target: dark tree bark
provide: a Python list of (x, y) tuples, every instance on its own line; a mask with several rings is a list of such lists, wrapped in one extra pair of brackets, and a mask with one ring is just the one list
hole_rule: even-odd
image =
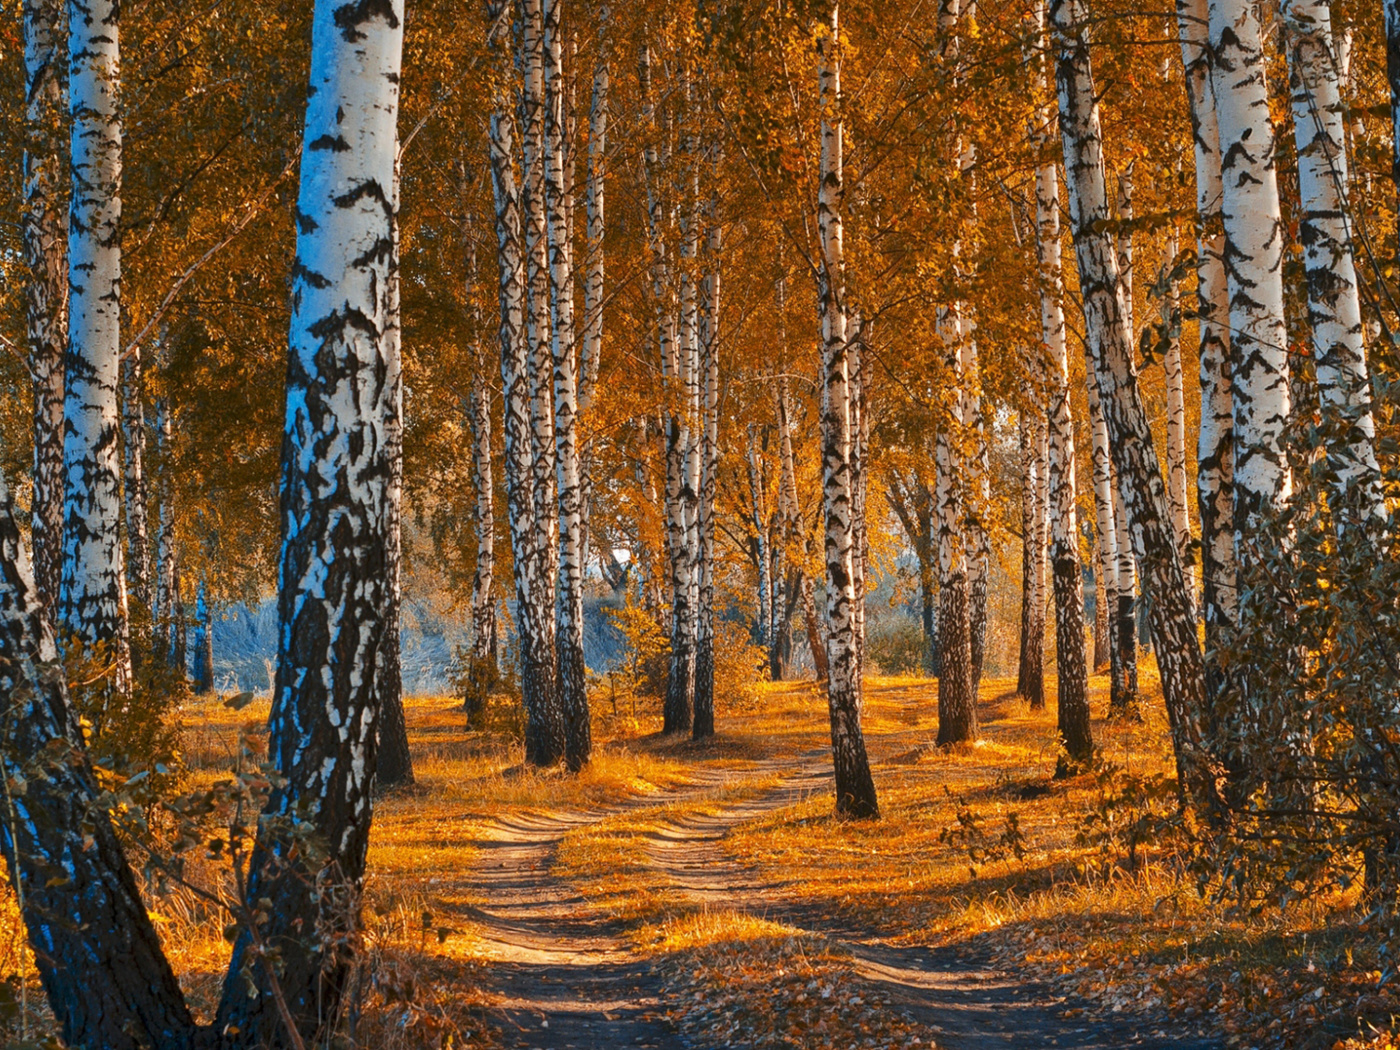
[(194, 645), (195, 655), (192, 683), (195, 694), (208, 694), (214, 687), (213, 648), (211, 614), (205, 582), (201, 581), (196, 594)]
[(1205, 698), (1203, 664), (1183, 568), (1168, 514), (1166, 493), (1137, 383), (1136, 369), (1124, 317), (1124, 303), (1111, 233), (1099, 118), (1086, 33), (1087, 13), (1081, 0), (1052, 0), (1050, 7), (1060, 105), (1060, 126), (1070, 204), (1071, 226), (1080, 278), (1090, 363), (1096, 377), (1122, 496), (1133, 523), (1132, 533), (1150, 604), (1152, 628), (1181, 784), (1200, 805), (1213, 808), (1217, 797), (1213, 772), (1199, 729)]
[[(337, 1020), (359, 925), (359, 905), (371, 821), (379, 711), (376, 676), (387, 629), (392, 468), (390, 430), (395, 411), (392, 279), (396, 133), (403, 30), (403, 0), (345, 7), (336, 0), (317, 0), (313, 16), (310, 80), (302, 149), (280, 500), (283, 540), (279, 563), (279, 640), (273, 704), (269, 720), (270, 757), (279, 776), (261, 820), (246, 890), (246, 907), (268, 917), (257, 929), (242, 929), (235, 944), (229, 972), (248, 976), (227, 981), (216, 1019), (218, 1032), (234, 1027), (245, 1045), (279, 1047), (288, 1041), (282, 1006), (308, 1044)], [(318, 848), (304, 846), (308, 832)]]
[(25, 286), (27, 340), (33, 395), (34, 485), (31, 515), (35, 579), (42, 615), (53, 625), (62, 575), (64, 350), (67, 339), (67, 227), (62, 190), (65, 117), (63, 103), (65, 0), (25, 0), (22, 17), (25, 69), (25, 125), (23, 247), (28, 276)]
[(111, 824), (81, 742), (83, 734), (68, 703), (63, 672), (42, 614), (4, 479), (0, 477), (0, 746), (8, 788), (0, 834), (12, 884), (17, 890), (41, 982), (67, 1045), (120, 1050), (185, 1050), (195, 1037), (194, 1023)]

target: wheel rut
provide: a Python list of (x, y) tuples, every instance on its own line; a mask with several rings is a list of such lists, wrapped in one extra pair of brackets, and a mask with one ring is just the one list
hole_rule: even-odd
[[(988, 953), (957, 947), (909, 947), (889, 943), (879, 932), (853, 928), (785, 896), (781, 886), (763, 884), (757, 873), (736, 862), (724, 847), (724, 839), (736, 826), (830, 788), (829, 766), (810, 753), (786, 767), (768, 765), (745, 773), (783, 772), (780, 782), (754, 797), (717, 801), (718, 812), (663, 814), (646, 847), (651, 863), (670, 889), (705, 907), (742, 911), (830, 937), (851, 953), (857, 974), (897, 1010), (911, 1016), (929, 1032), (926, 1042), (952, 1050), (1224, 1050), (1219, 1041), (1174, 1030), (1172, 1022), (1135, 1018), (1091, 1018), (1073, 1010), (1050, 988), (994, 966)], [(504, 1045), (535, 1050), (615, 1050), (628, 1047), (694, 1050), (666, 1020), (661, 984), (649, 961), (633, 951), (620, 924), (550, 873), (556, 850), (566, 833), (633, 809), (699, 799), (721, 786), (725, 777), (717, 772), (681, 789), (585, 812), (515, 815), (499, 820), (480, 842), (483, 857), (473, 878), (480, 897), (490, 903), (473, 914), (482, 929), (493, 989), (502, 997)]]

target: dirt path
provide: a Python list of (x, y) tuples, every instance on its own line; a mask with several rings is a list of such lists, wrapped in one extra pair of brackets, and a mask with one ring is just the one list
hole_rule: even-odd
[[(745, 910), (833, 937), (853, 953), (861, 976), (928, 1029), (929, 1041), (948, 1050), (1119, 1050), (1220, 1050), (1223, 1044), (1165, 1019), (1065, 1017), (1070, 1006), (1048, 988), (995, 969), (977, 950), (894, 946), (867, 931), (834, 927), (734, 863), (722, 846), (725, 835), (736, 825), (830, 787), (827, 767), (806, 755), (776, 786), (751, 799), (722, 803), (719, 813), (666, 818), (647, 847), (653, 864), (669, 885), (702, 903)], [(549, 873), (554, 852), (566, 832), (623, 811), (623, 805), (591, 813), (512, 818), (499, 824), (496, 837), (483, 843), (485, 857), (476, 879), (483, 899), (493, 902), (476, 916), (484, 929), (491, 955), (494, 990), (504, 996), (506, 1045), (544, 1050), (641, 1047), (709, 1049), (689, 1046), (665, 1023), (658, 982), (645, 959), (631, 953), (619, 927)], [(679, 792), (634, 802), (644, 806), (701, 796), (719, 783), (716, 777)]]

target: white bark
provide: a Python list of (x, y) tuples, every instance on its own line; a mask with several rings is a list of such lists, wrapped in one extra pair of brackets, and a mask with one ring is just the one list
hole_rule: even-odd
[(1340, 64), (1332, 45), (1331, 4), (1322, 0), (1285, 0), (1283, 5), (1301, 206), (1299, 238), (1303, 246), (1318, 391), (1325, 423), (1340, 430), (1328, 440), (1329, 463), (1336, 475), (1337, 514), (1349, 517), (1357, 513), (1378, 522), (1385, 514), (1376, 455), (1364, 332), (1352, 239), (1344, 102), (1340, 82)]
[(839, 7), (833, 4), (829, 22), (818, 29), (818, 70), (820, 111), (820, 183), (817, 214), (820, 243), (818, 294), (822, 346), (821, 423), (823, 458), (823, 499), (825, 524), (826, 604), (828, 697), (838, 813), (859, 817), (878, 817), (878, 807), (861, 728), (862, 685), (860, 677), (857, 596), (855, 588), (856, 528), (852, 468), (852, 395), (849, 366), (850, 348), (845, 298), (843, 133)]
[(566, 723), (566, 762), (575, 771), (588, 761), (591, 753), (591, 733), (583, 649), (583, 518), (579, 447), (578, 355), (574, 310), (574, 278), (571, 222), (573, 188), (568, 177), (564, 71), (560, 21), (562, 0), (542, 0), (544, 75), (545, 206), (547, 215), (554, 398), (554, 424), (558, 501), (558, 586), (556, 602), (556, 644), (559, 697)]
[[(379, 663), (387, 632), (393, 496), (392, 429), (395, 412), (394, 196), (403, 23), (403, 0), (349, 8), (318, 0), (313, 17), (310, 76), (301, 154), (280, 499), (283, 542), (278, 566), (279, 628), (276, 681), (269, 723), (270, 756), (279, 777), (267, 803), (247, 888), (248, 902), (270, 899), (268, 936), (283, 948), (275, 980), (304, 1040), (315, 1036), (325, 1010), (334, 1013), (349, 961), (336, 945), (356, 927), (355, 909), (327, 902), (358, 901), (369, 838), (379, 716)], [(215, 1024), (219, 1031), (235, 1028), (248, 1043), (281, 1043), (286, 1033), (271, 990), (273, 977), (244, 930), (235, 945), (231, 973), (249, 965), (249, 979), (228, 981)], [(282, 820), (293, 815), (312, 829), (326, 850), (323, 859), (289, 851)]]
[(123, 363), (123, 451), (125, 512), (130, 591), (136, 596), (144, 613), (148, 615), (152, 607), (153, 597), (151, 586), (147, 505), (148, 499), (145, 460), (145, 430), (143, 364), (139, 346), (127, 356)]
[(120, 539), (119, 403), (121, 250), (120, 245), (122, 134), (119, 109), (119, 8), (116, 0), (69, 0), (69, 74), (72, 192), (69, 233), (70, 326), (66, 364), (64, 465), (65, 487), (64, 554), (60, 625), (86, 645), (105, 644), (113, 667), (113, 689), (123, 695), (131, 687), (124, 560)]
[[(1166, 442), (1167, 487), (1173, 529), (1184, 566), (1191, 566), (1191, 532), (1187, 489), (1186, 447), (1187, 425), (1185, 406), (1184, 371), (1179, 325), (1179, 293), (1177, 282), (1168, 276), (1166, 295), (1170, 329), (1164, 357), (1164, 373), (1167, 415)], [(1173, 267), (1178, 248), (1177, 238), (1174, 232), (1168, 237), (1165, 265), (1168, 271)]]
[(1197, 279), (1198, 348), (1201, 406), (1197, 448), (1197, 497), (1201, 534), (1201, 609), (1207, 632), (1207, 652), (1212, 651), (1217, 630), (1235, 619), (1235, 556), (1233, 538), (1233, 413), (1230, 383), (1230, 348), (1228, 291), (1224, 257), (1225, 246), (1220, 214), (1223, 192), (1219, 132), (1210, 68), (1207, 0), (1178, 0), (1177, 11), (1185, 80), (1193, 128), (1197, 210), (1199, 221)]
[(1237, 553), (1244, 554), (1263, 515), (1281, 507), (1292, 486), (1282, 446), (1283, 429), (1291, 409), (1282, 269), (1286, 236), (1281, 222), (1275, 163), (1275, 131), (1270, 117), (1265, 62), (1258, 12), (1251, 0), (1210, 0), (1208, 20), (1212, 79), (1222, 161), (1222, 213), (1232, 339), (1232, 375), (1234, 518)]

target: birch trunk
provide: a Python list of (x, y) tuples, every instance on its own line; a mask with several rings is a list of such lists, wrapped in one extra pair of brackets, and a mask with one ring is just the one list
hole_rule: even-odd
[(23, 250), (28, 273), (25, 285), (26, 335), (33, 396), (34, 483), (31, 516), (35, 581), (40, 611), (46, 623), (53, 627), (62, 578), (62, 537), (64, 517), (64, 352), (67, 339), (67, 246), (62, 187), (65, 114), (63, 108), (65, 0), (26, 0), (22, 9), (25, 80), (25, 120)]
[(1185, 78), (1193, 130), (1197, 210), (1199, 220), (1197, 278), (1198, 351), (1201, 406), (1197, 448), (1197, 500), (1201, 539), (1201, 612), (1204, 623), (1208, 696), (1215, 697), (1222, 682), (1215, 654), (1221, 631), (1235, 619), (1236, 575), (1233, 536), (1233, 439), (1228, 288), (1225, 267), (1225, 246), (1221, 214), (1223, 191), (1219, 130), (1210, 67), (1207, 0), (1178, 0), (1177, 13)]
[[(277, 975), (281, 998), (305, 1041), (319, 1039), (325, 1018), (335, 1018), (349, 971), (370, 828), (378, 726), (377, 665), (385, 639), (392, 472), (389, 428), (395, 411), (391, 356), (394, 189), (403, 22), (403, 0), (352, 8), (318, 0), (313, 15), (310, 79), (302, 148), (281, 486), (282, 549), (279, 561), (279, 635), (276, 681), (269, 723), (270, 757), (279, 778), (266, 805), (249, 873), (246, 904), (269, 915), (257, 941), (278, 946)], [(245, 928), (235, 944), (229, 973), (248, 976), (227, 982), (214, 1027), (222, 1033), (235, 1028), (246, 1045), (281, 1045), (287, 1035), (272, 993), (270, 965)], [(288, 852), (291, 819), (324, 842), (324, 857)]]
[(192, 686), (195, 694), (209, 694), (213, 689), (213, 647), (211, 627), (211, 615), (205, 582), (201, 580), (196, 592), (194, 643), (195, 654)]
[[(962, 431), (963, 413), (961, 396), (954, 394), (948, 420), (938, 434), (935, 447), (935, 500), (938, 534), (939, 566), (939, 614), (938, 741), (940, 745), (973, 740), (977, 737), (976, 696), (972, 674), (971, 637), (966, 553), (964, 543), (965, 516), (962, 495), (962, 472), (957, 437)], [(948, 350), (948, 363), (955, 385), (962, 385), (962, 324), (955, 311), (945, 311), (938, 322)]]
[(591, 756), (591, 729), (583, 645), (583, 487), (580, 475), (578, 378), (578, 356), (574, 310), (574, 269), (571, 222), (573, 188), (568, 173), (569, 140), (565, 107), (566, 86), (560, 23), (562, 0), (542, 0), (544, 72), (545, 205), (547, 218), (554, 395), (554, 428), (558, 499), (558, 586), (556, 602), (556, 648), (558, 695), (566, 726), (565, 759), (569, 770), (578, 771)]
[(496, 603), (494, 594), (495, 512), (491, 394), (484, 378), (488, 373), (488, 357), (480, 335), (483, 324), (477, 293), (478, 262), (474, 238), (469, 235), (467, 247), (467, 298), (471, 320), (472, 341), (471, 356), (479, 381), (470, 384), (467, 407), (473, 442), (473, 479), (475, 491), (475, 535), (477, 547), (471, 602), (473, 631), (472, 661), (478, 667), (495, 666), (497, 658), (497, 636)]
[(135, 348), (123, 362), (123, 422), (124, 494), (130, 591), (138, 599), (141, 615), (149, 615), (153, 602), (151, 584), (147, 509), (148, 493), (145, 469), (145, 429), (143, 368), (140, 348)]
[(118, 458), (121, 252), (120, 245), (122, 130), (119, 113), (119, 8), (117, 0), (69, 0), (69, 94), (72, 190), (68, 243), (69, 329), (65, 359), (63, 576), (59, 619), (61, 628), (85, 646), (101, 646), (112, 667), (111, 689), (118, 698), (129, 693), (131, 676), (124, 560), (120, 536), (121, 490)]
[(610, 9), (605, 5), (599, 9), (597, 38), (598, 56), (594, 71), (589, 119), (589, 136), (586, 183), (586, 269), (584, 281), (584, 318), (582, 327), (579, 393), (579, 410), (585, 421), (585, 432), (580, 456), (583, 550), (587, 553), (592, 494), (593, 439), (586, 426), (599, 374), (604, 323), (605, 256), (604, 252), (606, 179), (610, 81), (609, 40)]
[[(1131, 532), (1131, 520), (1122, 496), (1121, 483), (1110, 452), (1111, 491), (1115, 530), (1115, 639), (1118, 647), (1121, 688), (1116, 697), (1111, 697), (1110, 709), (1114, 715), (1136, 717), (1138, 685), (1137, 663), (1138, 633), (1136, 598), (1138, 584)], [(1124, 303), (1124, 322), (1130, 354), (1138, 343), (1138, 330), (1135, 317), (1133, 224), (1135, 219), (1133, 173), (1135, 164), (1130, 162), (1118, 179), (1116, 206), (1119, 222), (1116, 240), (1116, 252)]]
[(107, 813), (90, 763), (80, 743), (83, 733), (69, 704), (62, 667), (42, 612), (5, 480), (0, 476), (0, 707), (0, 757), (6, 782), (17, 788), (0, 831), (11, 884), (16, 888), (40, 980), (66, 1045), (122, 1050), (176, 1050), (193, 1044), (195, 1025)]
[(1098, 392), (1098, 384), (1091, 365), (1086, 378), (1087, 405), (1090, 419), (1092, 468), (1096, 517), (1098, 563), (1097, 568), (1104, 594), (1103, 616), (1105, 623), (1106, 657), (1110, 679), (1110, 711), (1118, 714), (1125, 713), (1130, 705), (1126, 689), (1126, 675), (1121, 661), (1122, 651), (1118, 639), (1118, 533), (1114, 516), (1113, 475), (1107, 428)]
[[(1076, 463), (1070, 394), (1068, 349), (1063, 308), (1063, 286), (1058, 169), (1052, 159), (1038, 166), (1036, 186), (1036, 231), (1042, 339), (1047, 357), (1050, 558), (1055, 609), (1057, 660), (1057, 719), (1064, 753), (1056, 773), (1069, 775), (1091, 761), (1094, 749), (1090, 721), (1083, 615), (1084, 604), (1076, 504)], [(1053, 117), (1047, 105), (1039, 122), (1048, 132)], [(1044, 9), (1038, 2), (1035, 15), (1044, 38)], [(1038, 72), (1043, 90), (1046, 78), (1042, 67)]]
[(1282, 445), (1283, 430), (1291, 408), (1282, 268), (1285, 242), (1276, 178), (1274, 129), (1270, 117), (1264, 53), (1257, 11), (1248, 0), (1211, 0), (1209, 7), (1209, 48), (1223, 175), (1222, 213), (1229, 294), (1229, 324), (1232, 335), (1232, 372), (1234, 524), (1237, 555), (1243, 568), (1256, 529), (1266, 516), (1281, 507), (1292, 486)]
[(704, 214), (706, 219), (704, 273), (701, 284), (700, 343), (701, 430), (699, 448), (701, 475), (697, 521), (699, 584), (693, 738), (697, 740), (715, 734), (714, 654), (715, 550), (715, 514), (720, 452), (718, 426), (719, 392), (719, 333), (722, 243), (718, 212), (719, 148), (717, 143), (710, 146), (711, 174), (714, 185)]
[[(680, 672), (687, 693), (684, 710), (678, 705), (673, 712), (679, 716), (678, 729), (682, 732), (693, 728), (698, 650), (700, 566), (699, 531), (700, 445), (700, 324), (695, 270), (699, 247), (699, 167), (694, 133), (685, 133), (686, 172), (679, 210), (681, 231), (680, 304), (681, 335), (679, 380), (683, 399), (680, 434), (681, 479), (680, 498), (683, 522), (684, 582), (688, 592), (677, 623), (684, 636), (681, 650), (689, 665)], [(690, 72), (682, 73), (686, 118), (694, 105)]]
[(522, 144), (520, 211), (524, 245), (526, 370), (525, 385), (529, 404), (531, 476), (531, 552), (518, 620), (529, 620), (528, 633), (522, 629), (522, 647), (528, 646), (525, 696), (527, 701), (526, 760), (536, 766), (551, 766), (566, 755), (569, 723), (560, 695), (556, 635), (556, 599), (558, 586), (556, 440), (552, 390), (551, 289), (545, 195), (546, 161), (543, 12), (540, 0), (525, 0), (518, 64), (522, 74), (519, 115)]
[(387, 415), (385, 422), (386, 452), (390, 471), (386, 494), (386, 518), (384, 634), (376, 666), (376, 688), (380, 722), (375, 775), (376, 787), (393, 787), (415, 782), (403, 703), (401, 651), (402, 566), (403, 406), (399, 207), (401, 175), (401, 157), (396, 140), (391, 202), (391, 250), (386, 324), (381, 342), (386, 363)]
[(868, 427), (869, 373), (867, 362), (868, 352), (868, 330), (858, 312), (849, 322), (849, 350), (848, 363), (851, 397), (851, 456), (853, 543), (853, 558), (855, 602), (855, 617), (858, 673), (863, 680), (865, 669), (866, 605), (868, 569), (867, 478), (869, 433)]
[[(760, 458), (756, 424), (750, 423), (747, 428), (746, 462), (750, 504), (750, 516), (754, 529), (755, 560), (758, 574), (758, 612), (756, 618), (757, 640), (769, 653), (770, 668), (774, 667), (775, 653), (773, 643), (776, 603), (773, 594), (776, 581), (773, 571), (777, 559), (772, 552), (774, 542), (766, 500), (766, 480)], [(781, 680), (777, 674), (772, 674), (773, 680)]]
[[(1048, 473), (1047, 431), (1037, 415), (1023, 412), (1018, 427), (1022, 466), (1021, 513), (1022, 541), (1022, 590), (1020, 644), (1018, 665), (1017, 694), (1026, 700), (1032, 709), (1044, 709), (1044, 658), (1047, 528), (1046, 506), (1041, 499), (1042, 477)], [(921, 592), (929, 590), (921, 575)]]
[(823, 498), (825, 522), (826, 605), (828, 693), (838, 814), (859, 818), (878, 818), (879, 810), (861, 728), (862, 691), (855, 584), (856, 532), (852, 468), (852, 400), (845, 292), (843, 209), (844, 186), (839, 5), (833, 5), (828, 23), (820, 28), (817, 45), (820, 110), (820, 185), (818, 203), (818, 223), (821, 251), (818, 278), (818, 298), (822, 345), (822, 398)]
[(1288, 0), (1283, 5), (1301, 206), (1299, 238), (1303, 246), (1308, 295), (1308, 312), (1324, 426), (1328, 428), (1327, 457), (1334, 476), (1334, 514), (1349, 526), (1367, 521), (1373, 526), (1386, 516), (1376, 455), (1365, 341), (1352, 237), (1344, 102), (1340, 81), (1340, 63), (1334, 51), (1330, 3), (1319, 0)]
[[(1107, 608), (1108, 602), (1102, 565), (1102, 557), (1098, 556), (1093, 567), (1093, 572), (1095, 587), (1094, 646), (1091, 667), (1091, 672), (1097, 674), (1107, 668), (1110, 660), (1109, 617)], [(1099, 550), (1100, 545), (1095, 534), (1094, 543), (1096, 554)]]
[(968, 486), (976, 495), (975, 505), (967, 508), (966, 528), (968, 551), (969, 628), (972, 690), (975, 697), (980, 686), (984, 661), (987, 629), (988, 592), (991, 550), (989, 530), (986, 523), (991, 501), (989, 452), (981, 391), (980, 361), (976, 340), (968, 337), (965, 344), (967, 359), (965, 396), (967, 405), (965, 419), (968, 423), (973, 446), (973, 454), (968, 462), (972, 483)]
[[(1187, 425), (1185, 407), (1184, 370), (1180, 332), (1179, 292), (1176, 281), (1168, 276), (1166, 303), (1170, 318), (1167, 344), (1164, 356), (1164, 374), (1167, 407), (1166, 452), (1168, 495), (1174, 534), (1184, 567), (1192, 565), (1190, 520), (1187, 491), (1186, 447)], [(1179, 246), (1174, 231), (1168, 238), (1165, 267), (1169, 274), (1174, 266)], [(1194, 580), (1191, 594), (1194, 600)]]
[(175, 666), (174, 611), (177, 598), (177, 557), (173, 477), (174, 469), (172, 412), (168, 402), (162, 399), (157, 404), (157, 492), (159, 532), (157, 546), (157, 566), (155, 586), (155, 603), (152, 610), (153, 641), (158, 658), (164, 659), (169, 666)]
[(1087, 341), (1123, 499), (1131, 515), (1133, 544), (1142, 563), (1150, 606), (1152, 630), (1181, 783), (1196, 800), (1209, 805), (1214, 799), (1214, 787), (1201, 746), (1199, 721), (1204, 704), (1203, 667), (1183, 569), (1171, 532), (1166, 495), (1140, 394), (1124, 313), (1125, 303), (1112, 242), (1105, 228), (1109, 215), (1099, 116), (1085, 32), (1086, 12), (1081, 0), (1052, 0), (1050, 9), (1057, 60), (1060, 125), (1073, 236), (1085, 313)]

